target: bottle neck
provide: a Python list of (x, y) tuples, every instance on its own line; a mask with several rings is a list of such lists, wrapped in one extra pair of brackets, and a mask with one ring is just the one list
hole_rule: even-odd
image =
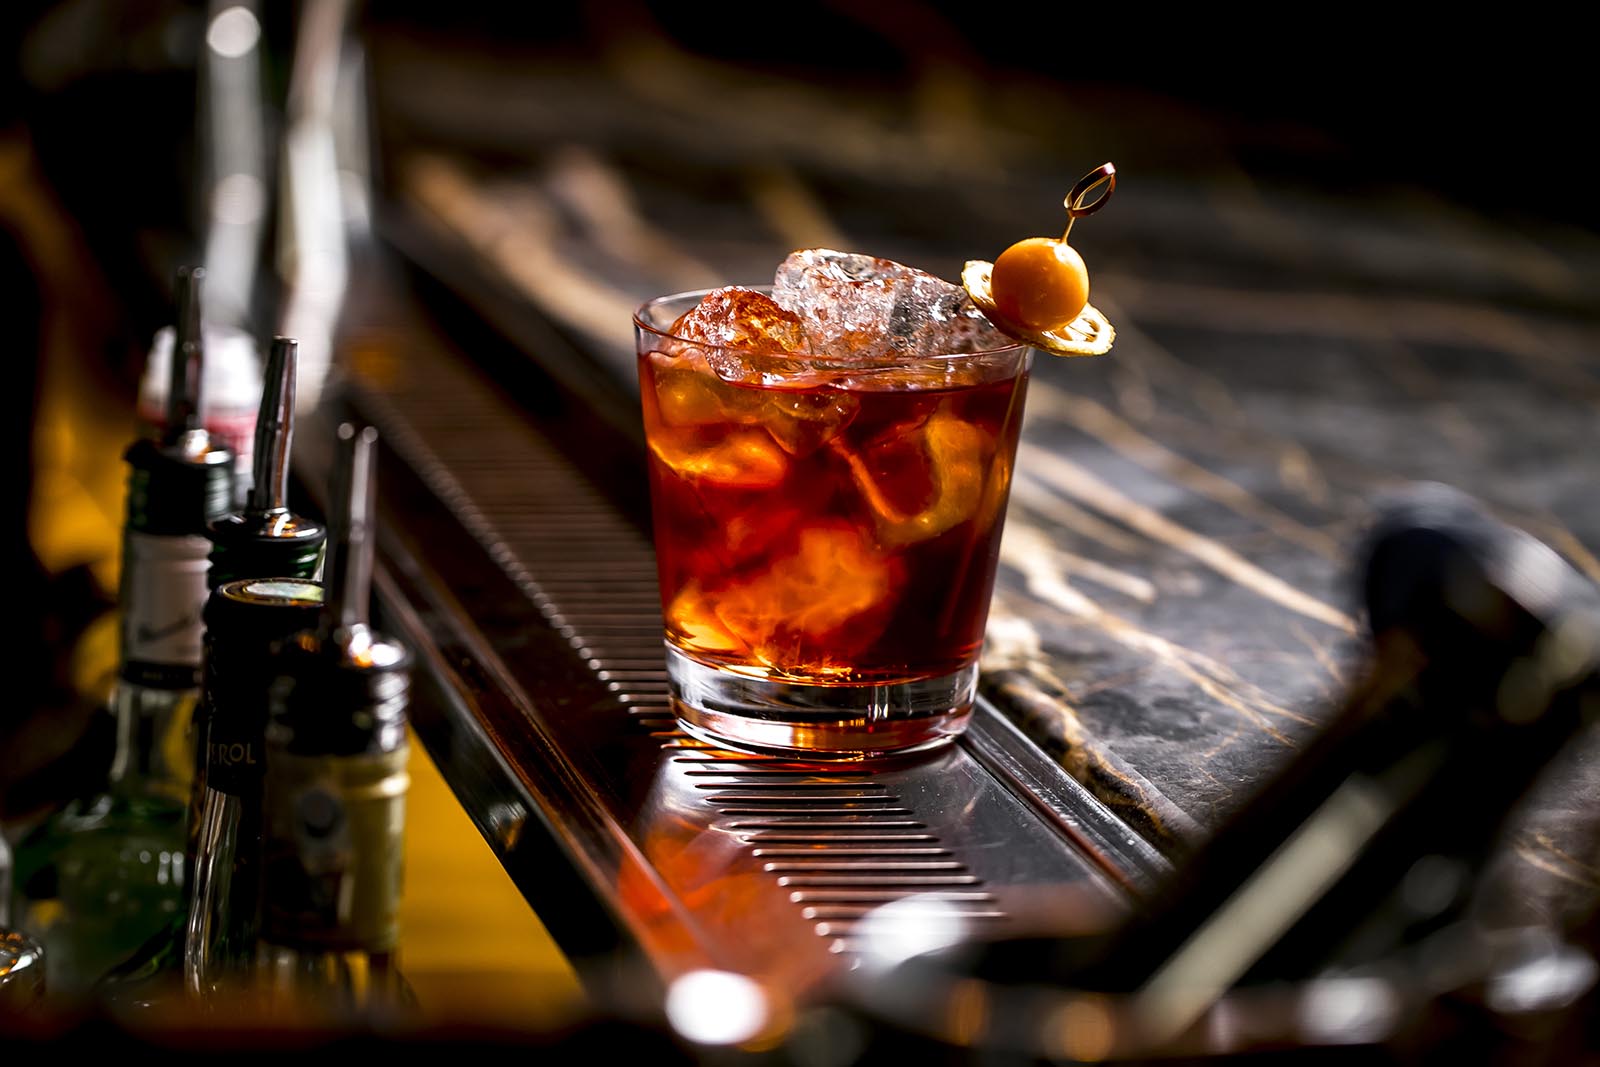
[(202, 610), (206, 599), (209, 541), (195, 534), (153, 534), (129, 527), (125, 532), (121, 605), (122, 622), (120, 670), (112, 701), (117, 731), (117, 745), (110, 771), (113, 792), (163, 795), (185, 804), (193, 771), (192, 715), (198, 692), (203, 633)]
[(186, 804), (194, 767), (193, 741), (190, 729), (198, 691), (152, 688), (122, 680), (112, 699), (118, 737), (109, 775), (113, 792), (156, 794)]

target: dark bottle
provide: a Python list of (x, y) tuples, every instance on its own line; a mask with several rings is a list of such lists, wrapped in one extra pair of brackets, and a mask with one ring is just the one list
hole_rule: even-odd
[(1468, 498), (1444, 487), (1426, 487), (1384, 514), (1366, 543), (1361, 580), (1373, 646), (1372, 664), (1327, 727), (1177, 868), (1168, 883), (1122, 927), (1103, 939), (1019, 939), (989, 943), (952, 968), (1015, 990), (1026, 983), (1118, 995), (1116, 1043), (1159, 1049), (1190, 1029), (1228, 991), (1390, 961), (1466, 915), (1475, 881), (1508, 813), (1541, 771), (1576, 732), (1600, 716), (1600, 622), (1595, 590), (1545, 545), (1490, 518)]
[(184, 936), (184, 988), (201, 996), (214, 993), (253, 960), (257, 933), (263, 818), (262, 808), (268, 693), (275, 676), (277, 646), (293, 634), (315, 627), (324, 599), (321, 585), (301, 579), (237, 579), (215, 589), (206, 607), (207, 642), (204, 691), (209, 721), (204, 753), (204, 790), (191, 816), (196, 827), (191, 889)]
[(265, 831), (260, 929), (256, 963), (257, 988), (275, 1008), (369, 1015), (393, 1005), (405, 990), (396, 968), (407, 775), (407, 717), (410, 653), (403, 645), (375, 631), (368, 622), (374, 551), (375, 485), (373, 471), (376, 430), (341, 426), (342, 453), (333, 495), (326, 597), (318, 626), (283, 643), (266, 734)]
[[(321, 569), (327, 529), (320, 523), (291, 511), (287, 504), (294, 422), (297, 347), (293, 339), (275, 338), (268, 360), (259, 411), (254, 424), (253, 478), (244, 510), (217, 518), (206, 530), (210, 544), (207, 583), (212, 590), (232, 581), (254, 578), (316, 579)], [(97, 990), (104, 1000), (123, 1006), (136, 1006), (161, 993), (162, 976), (175, 976), (182, 968), (191, 892), (164, 928), (106, 975)], [(185, 884), (193, 886), (193, 863), (199, 843), (201, 805), (206, 793), (208, 722), (214, 702), (204, 688), (194, 708), (191, 730), (196, 760), (188, 803)]]
[(182, 909), (184, 820), (194, 761), (189, 749), (192, 712), (198, 696), (202, 648), (201, 612), (207, 595), (208, 524), (229, 510), (232, 490), (232, 453), (216, 445), (201, 425), (199, 387), (203, 365), (199, 312), (202, 271), (198, 268), (179, 272), (177, 340), (165, 433), (159, 440), (139, 439), (125, 453), (130, 472), (120, 598), (122, 634), (119, 674), (111, 700), (117, 726), (117, 746), (105, 791), (73, 801), (25, 837), (17, 849), (17, 923), (43, 943), (51, 992), (80, 996), (98, 976), (133, 951)]
[[(289, 510), (288, 501), (296, 383), (297, 345), (293, 339), (275, 337), (269, 356), (254, 438), (254, 476), (245, 509), (212, 522), (207, 533), (212, 543), (208, 580), (211, 590), (239, 580), (272, 578), (314, 580), (320, 575), (327, 536), (325, 525)], [(189, 855), (194, 857), (199, 829), (199, 811), (206, 789), (210, 720), (216, 702), (204, 687), (195, 711), (194, 733), (197, 759), (188, 819)], [(185, 940), (181, 919), (175, 935), (179, 944)]]

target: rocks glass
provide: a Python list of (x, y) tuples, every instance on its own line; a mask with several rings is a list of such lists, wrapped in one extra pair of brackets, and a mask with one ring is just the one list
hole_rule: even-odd
[(672, 701), (683, 730), (713, 744), (804, 758), (855, 759), (932, 747), (959, 735), (970, 717), (1032, 350), (989, 327), (956, 286), (883, 260), (812, 250), (789, 257), (773, 291), (733, 288), (659, 298), (642, 305), (634, 318)]

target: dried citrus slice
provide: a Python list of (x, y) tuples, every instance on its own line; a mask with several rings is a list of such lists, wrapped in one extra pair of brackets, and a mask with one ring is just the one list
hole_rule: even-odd
[(1059, 356), (1090, 356), (1103, 355), (1111, 349), (1115, 336), (1114, 328), (1102, 313), (1091, 304), (1086, 304), (1078, 317), (1066, 326), (1047, 332), (1041, 332), (1008, 320), (996, 307), (991, 294), (992, 262), (971, 259), (965, 264), (962, 274), (962, 283), (973, 302), (996, 327), (1016, 339)]

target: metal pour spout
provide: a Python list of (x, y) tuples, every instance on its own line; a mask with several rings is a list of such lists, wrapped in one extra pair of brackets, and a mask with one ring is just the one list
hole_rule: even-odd
[(246, 503), (245, 514), (254, 517), (287, 510), (291, 448), (293, 436), (298, 343), (290, 338), (276, 337), (272, 344), (265, 372), (263, 393), (254, 436), (253, 481)]
[(204, 357), (204, 347), (202, 335), (201, 288), (205, 272), (201, 267), (182, 267), (177, 273), (175, 334), (167, 400), (166, 425), (163, 441), (167, 446), (179, 443), (185, 435), (202, 427), (200, 411), (200, 395)]
[(356, 636), (369, 630), (371, 589), (375, 548), (376, 484), (375, 469), (377, 429), (369, 426), (359, 429), (346, 422), (339, 427), (340, 456), (331, 492), (330, 547), (325, 583), (327, 592), (320, 627), (322, 633), (358, 656)]

